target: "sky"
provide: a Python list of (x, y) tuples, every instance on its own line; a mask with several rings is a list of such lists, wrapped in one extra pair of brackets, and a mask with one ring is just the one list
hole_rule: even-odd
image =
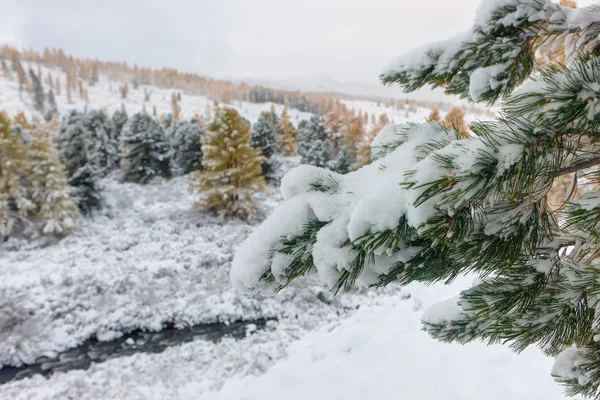
[(141, 66), (169, 67), (219, 78), (265, 80), (285, 82), (346, 82), (358, 87), (362, 85), (378, 85), (378, 75), (388, 62), (396, 56), (430, 41), (439, 40), (469, 28), (480, 0), (156, 0), (0, 0), (0, 42), (27, 48), (61, 47), (67, 52), (78, 56), (136, 63)]

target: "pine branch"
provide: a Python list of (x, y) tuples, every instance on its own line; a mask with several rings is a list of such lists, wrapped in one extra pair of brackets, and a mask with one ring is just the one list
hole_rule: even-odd
[(591, 159), (572, 164), (568, 167), (559, 170), (554, 173), (552, 177), (557, 177), (570, 174), (572, 173), (599, 165), (600, 165), (600, 155)]

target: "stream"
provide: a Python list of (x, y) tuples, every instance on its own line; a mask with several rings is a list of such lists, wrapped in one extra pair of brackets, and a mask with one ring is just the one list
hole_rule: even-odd
[(182, 329), (178, 329), (171, 325), (158, 332), (152, 332), (137, 330), (110, 341), (99, 341), (94, 338), (88, 340), (79, 346), (61, 353), (52, 358), (42, 357), (33, 364), (16, 367), (6, 366), (0, 370), (0, 384), (41, 374), (48, 377), (57, 372), (64, 372), (79, 369), (87, 369), (93, 363), (100, 363), (115, 358), (131, 355), (137, 353), (159, 353), (172, 346), (192, 341), (199, 338), (216, 342), (224, 337), (243, 338), (248, 334), (258, 329), (263, 329), (267, 322), (266, 318), (253, 321), (240, 321), (228, 323), (218, 323), (204, 324)]

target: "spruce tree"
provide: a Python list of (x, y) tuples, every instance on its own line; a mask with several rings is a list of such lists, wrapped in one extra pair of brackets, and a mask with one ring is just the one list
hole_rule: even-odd
[(260, 115), (256, 123), (253, 125), (250, 143), (251, 148), (260, 148), (261, 151), (266, 160), (262, 165), (262, 172), (266, 179), (274, 180), (276, 171), (280, 166), (280, 162), (277, 153), (279, 153), (279, 147), (276, 141), (276, 128), (272, 113), (264, 111)]
[(202, 138), (205, 133), (203, 127), (195, 118), (189, 121), (178, 121), (174, 122), (171, 137), (172, 155), (173, 171), (175, 175), (185, 175), (191, 172), (201, 170), (203, 154), (202, 149)]
[(333, 150), (327, 138), (322, 118), (318, 116), (314, 116), (308, 121), (302, 121), (299, 127), (298, 134), (298, 153), (301, 157), (301, 163), (325, 168), (329, 166), (332, 159)]
[(251, 130), (250, 125), (242, 119), (236, 110), (229, 108), (216, 108), (215, 113), (215, 119), (207, 128), (207, 132), (203, 140), (203, 171), (197, 171), (190, 174), (190, 190), (199, 192), (202, 197), (197, 207), (214, 211), (221, 219), (227, 216), (235, 216), (250, 219), (254, 217), (258, 208), (253, 198), (253, 194), (264, 189), (265, 183), (262, 173), (261, 165), (267, 160), (259, 150), (250, 148)]
[(96, 182), (96, 177), (89, 166), (85, 165), (84, 167), (78, 169), (73, 176), (69, 177), (68, 184), (74, 188), (72, 194), (72, 195), (77, 201), (78, 206), (81, 212), (86, 215), (91, 215), (94, 209), (98, 209), (102, 208), (104, 201)]
[(88, 159), (88, 164), (92, 169), (94, 176), (105, 176), (111, 171), (118, 168), (119, 164), (119, 143), (118, 138), (115, 138), (115, 129), (110, 118), (100, 110), (91, 110), (82, 115), (81, 122), (86, 133), (86, 152)]
[(137, 113), (132, 116), (130, 123), (123, 132), (121, 140), (122, 141), (121, 164), (123, 172), (122, 180), (125, 182), (146, 183), (156, 176), (171, 177), (170, 162), (170, 153), (165, 131), (163, 127), (147, 113)]
[(43, 113), (45, 109), (45, 99), (44, 90), (39, 76), (36, 75), (34, 71), (31, 68), (29, 71), (31, 79), (31, 85), (33, 93), (34, 107), (39, 112)]
[[(600, 291), (598, 256), (600, 244), (600, 194), (598, 190), (567, 202), (557, 213), (548, 208), (547, 197), (554, 180), (570, 174), (573, 191), (580, 181), (596, 182), (599, 178), (600, 96), (600, 18), (595, 5), (572, 10), (548, 0), (505, 0), (487, 3), (478, 13), (473, 30), (396, 59), (381, 77), (384, 84), (400, 84), (407, 93), (431, 85), (470, 101), (501, 105), (501, 111), (494, 120), (471, 122), (467, 138), (459, 130), (434, 123), (387, 125), (371, 144), (375, 161), (355, 172), (342, 176), (304, 165), (289, 173), (283, 183), (284, 202), (238, 249), (232, 265), (231, 280), (240, 290), (270, 293), (281, 289), (298, 277), (314, 271), (333, 292), (359, 281), (377, 287), (396, 282), (404, 285), (413, 282), (450, 282), (462, 273), (480, 276), (469, 289), (427, 311), (422, 318), (425, 330), (438, 340), (465, 343), (475, 340), (506, 344), (518, 352), (534, 344), (556, 359), (552, 374), (570, 393), (597, 397), (600, 393), (600, 309), (597, 298)], [(557, 44), (567, 41), (572, 47), (566, 65), (538, 66), (536, 58), (541, 46), (553, 41)]]

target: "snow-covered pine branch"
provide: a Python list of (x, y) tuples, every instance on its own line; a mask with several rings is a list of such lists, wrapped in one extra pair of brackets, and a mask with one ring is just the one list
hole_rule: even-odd
[[(496, 0), (483, 2), (472, 31), (421, 52), (401, 57), (381, 79), (387, 83), (398, 82), (409, 92), (428, 84), (443, 86), (448, 93), (492, 103), (503, 97), (502, 109), (496, 120), (472, 122), (468, 139), (458, 130), (445, 128), (438, 123), (387, 125), (372, 142), (373, 163), (344, 176), (315, 166), (301, 166), (284, 176), (281, 191), (285, 200), (239, 248), (232, 263), (231, 280), (238, 289), (249, 292), (274, 293), (299, 276), (315, 272), (323, 284), (335, 292), (356, 281), (379, 287), (392, 283), (451, 281), (460, 274), (475, 273), (482, 278), (457, 298), (431, 309), (423, 317), (425, 329), (440, 340), (466, 342), (476, 339), (510, 344), (517, 352), (534, 343), (558, 359), (553, 374), (568, 387), (569, 394), (597, 395), (600, 384), (600, 326), (598, 263), (600, 196), (595, 192), (566, 205), (557, 216), (547, 205), (547, 195), (556, 176), (597, 165), (600, 130), (600, 58), (596, 50), (600, 29), (600, 9), (594, 6), (573, 11), (544, 0)], [(534, 76), (535, 52), (541, 41), (561, 39), (573, 44), (568, 66), (550, 66)]]

